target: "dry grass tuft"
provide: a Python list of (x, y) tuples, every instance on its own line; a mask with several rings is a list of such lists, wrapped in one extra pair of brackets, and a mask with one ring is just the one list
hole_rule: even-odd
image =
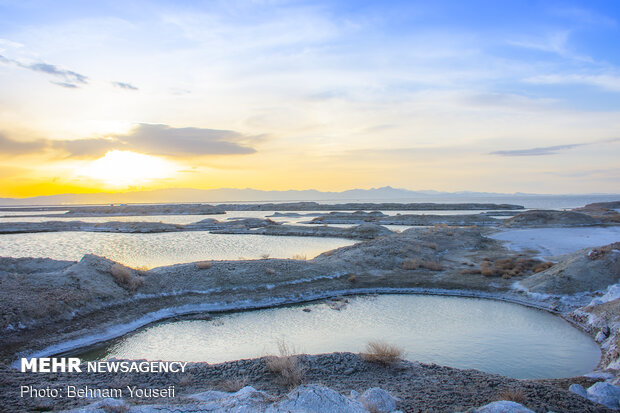
[(298, 357), (293, 355), (294, 351), (285, 342), (281, 341), (278, 344), (279, 356), (269, 356), (266, 360), (266, 367), (273, 372), (279, 374), (281, 384), (291, 388), (298, 386), (302, 383), (305, 371), (304, 367), (299, 362)]
[(529, 273), (537, 273), (553, 266), (554, 264), (550, 262), (542, 262), (534, 259), (530, 259), (522, 257), (514, 258), (509, 257), (497, 259), (493, 263), (488, 257), (483, 261), (480, 267), (480, 273), (486, 277), (501, 277), (505, 279), (509, 279), (512, 277), (525, 275)]
[(404, 354), (403, 349), (380, 340), (375, 340), (367, 343), (365, 352), (361, 354), (362, 359), (366, 361), (382, 364), (391, 364), (401, 359)]
[(240, 390), (248, 385), (248, 380), (246, 376), (241, 378), (227, 379), (223, 381), (219, 384), (219, 388), (223, 391), (232, 393), (236, 392)]
[(202, 262), (197, 262), (196, 265), (198, 269), (208, 269), (212, 267), (212, 263), (209, 261), (200, 261)]
[(305, 254), (296, 254), (292, 256), (293, 261), (294, 260), (300, 260), (304, 261), (308, 259), (307, 258)]
[(347, 281), (351, 283), (355, 283), (357, 280), (357, 279), (356, 275), (353, 274), (351, 275), (347, 278)]
[(270, 254), (266, 253), (265, 254), (261, 254), (261, 258), (264, 259), (268, 259), (270, 256)]
[(402, 268), (406, 270), (416, 270), (421, 268), (425, 268), (434, 271), (440, 271), (444, 269), (444, 268), (440, 263), (433, 261), (415, 258), (413, 259), (409, 259), (402, 262)]
[(129, 268), (117, 263), (116, 263), (111, 266), (109, 271), (113, 278), (116, 283), (123, 288), (129, 291), (134, 291), (138, 288), (142, 286), (145, 281), (143, 276), (137, 275), (133, 269)]
[(553, 266), (555, 264), (551, 262), (543, 262), (533, 266), (532, 271), (535, 273), (537, 273), (545, 270)]
[(266, 268), (265, 271), (266, 274), (270, 275), (274, 275), (276, 273), (275, 269), (271, 268)]
[(514, 389), (508, 389), (503, 391), (496, 396), (497, 401), (503, 400), (504, 401), (511, 401), (522, 404), (527, 400), (523, 391), (519, 389), (518, 390)]

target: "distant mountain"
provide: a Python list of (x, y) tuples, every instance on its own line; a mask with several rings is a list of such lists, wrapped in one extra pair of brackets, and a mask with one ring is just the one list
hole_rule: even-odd
[(572, 197), (584, 199), (591, 197), (592, 202), (617, 200), (620, 196), (616, 195), (595, 194), (589, 195), (568, 195), (510, 194), (465, 191), (457, 192), (441, 192), (430, 190), (415, 191), (387, 186), (386, 187), (366, 189), (353, 189), (340, 192), (325, 192), (313, 190), (266, 191), (247, 188), (243, 189), (225, 188), (206, 190), (177, 188), (146, 191), (115, 193), (67, 194), (24, 198), (0, 198), (0, 205), (7, 206), (30, 205), (102, 204), (137, 203), (212, 203), (235, 202), (271, 202), (294, 201), (340, 202), (344, 201), (387, 202), (514, 202), (518, 199), (540, 199), (546, 197), (554, 198), (561, 197)]

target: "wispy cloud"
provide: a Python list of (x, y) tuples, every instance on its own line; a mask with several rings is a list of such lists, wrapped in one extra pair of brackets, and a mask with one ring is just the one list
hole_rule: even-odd
[(552, 155), (557, 153), (560, 151), (566, 150), (585, 145), (586, 144), (571, 144), (567, 145), (560, 145), (544, 147), (531, 148), (527, 149), (509, 150), (502, 150), (489, 153), (493, 155), (510, 156), (533, 156)]
[(532, 77), (525, 79), (526, 82), (536, 84), (581, 84), (594, 86), (613, 91), (620, 91), (620, 74), (613, 73), (607, 73), (605, 74), (561, 74), (541, 75)]
[(138, 87), (135, 86), (129, 83), (114, 81), (116, 82), (111, 82), (113, 86), (123, 89), (136, 91), (139, 90)]
[(606, 143), (619, 142), (620, 138), (614, 138), (593, 142), (559, 145), (543, 147), (539, 147), (523, 149), (494, 151), (489, 153), (490, 155), (511, 156), (534, 156), (553, 155), (559, 152), (579, 147), (592, 145)]
[(65, 88), (75, 88), (88, 83), (88, 77), (74, 71), (62, 69), (55, 65), (43, 62), (26, 64), (14, 59), (10, 59), (0, 54), (0, 62), (7, 64), (13, 64), (19, 67), (37, 72), (43, 73), (57, 78), (61, 81), (53, 81), (51, 82)]

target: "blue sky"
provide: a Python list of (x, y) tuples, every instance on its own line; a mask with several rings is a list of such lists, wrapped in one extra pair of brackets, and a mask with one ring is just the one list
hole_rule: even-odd
[(21, 181), (0, 196), (49, 192), (128, 188), (84, 173), (108, 151), (132, 151), (168, 162), (171, 174), (133, 183), (142, 188), (174, 186), (210, 188), (226, 186), (271, 189), (316, 189), (331, 190), (388, 185), (417, 189), (543, 192), (620, 192), (620, 5), (612, 1), (437, 1), (433, 2), (199, 1), (0, 1), (0, 142), (0, 176)]

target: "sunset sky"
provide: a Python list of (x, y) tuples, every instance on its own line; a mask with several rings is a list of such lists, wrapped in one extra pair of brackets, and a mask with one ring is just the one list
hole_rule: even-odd
[(301, 189), (338, 190), (384, 186), (418, 189), (548, 193), (620, 193), (620, 5), (614, 1), (229, 1), (68, 1), (0, 0), (0, 197), (23, 197), (50, 194), (166, 188), (251, 188), (271, 190)]

